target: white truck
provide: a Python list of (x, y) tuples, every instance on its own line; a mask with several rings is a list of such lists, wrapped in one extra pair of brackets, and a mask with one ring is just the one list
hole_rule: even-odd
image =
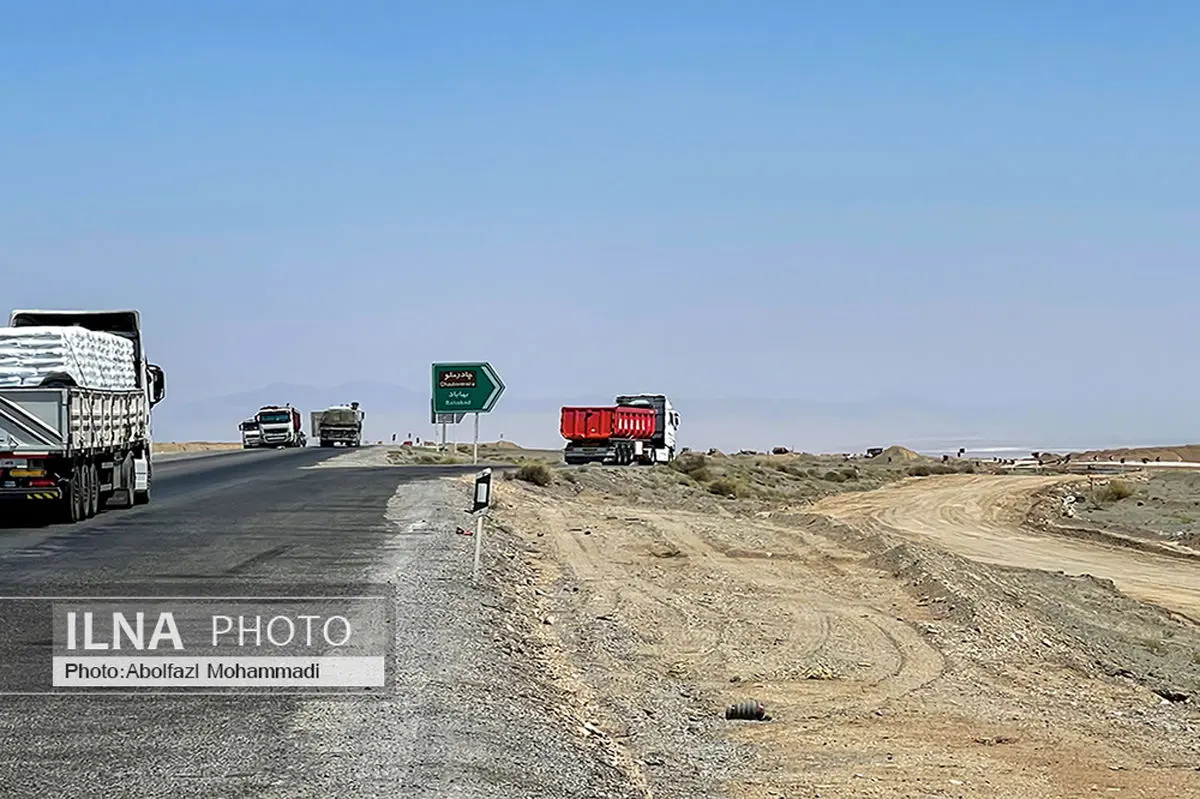
[(260, 432), (260, 446), (270, 448), (281, 447), (285, 448), (304, 447), (308, 444), (302, 428), (302, 418), (299, 410), (289, 405), (262, 406), (255, 416)]
[(8, 328), (0, 329), (0, 500), (43, 508), (59, 520), (70, 523), (92, 517), (105, 508), (149, 503), (152, 478), (151, 408), (165, 397), (165, 377), (161, 367), (147, 362), (138, 310), (92, 311), (16, 310), (10, 316)]
[(261, 432), (258, 423), (256, 419), (251, 418), (243, 421), (239, 426), (241, 435), (242, 443), (244, 449), (256, 448), (261, 446)]
[(321, 447), (332, 447), (339, 443), (349, 447), (361, 447), (364, 412), (360, 410), (358, 402), (353, 402), (348, 405), (340, 405), (332, 406), (322, 411), (311, 411), (311, 436), (319, 441)]

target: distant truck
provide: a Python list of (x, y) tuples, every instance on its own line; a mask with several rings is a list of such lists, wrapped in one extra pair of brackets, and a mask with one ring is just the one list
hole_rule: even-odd
[(242, 443), (244, 449), (256, 448), (261, 446), (261, 432), (257, 420), (253, 418), (243, 421), (239, 426), (241, 435)]
[(595, 407), (566, 406), (561, 409), (560, 433), (567, 442), (564, 451), (564, 459), (569, 465), (593, 462), (616, 465), (668, 463), (676, 457), (676, 437), (681, 418), (665, 395), (618, 395), (613, 406)]
[(273, 448), (280, 447), (306, 447), (307, 441), (303, 428), (300, 411), (289, 405), (261, 407), (255, 417), (260, 431), (260, 446)]
[(147, 362), (138, 311), (16, 310), (0, 333), (0, 499), (45, 511), (47, 516), (71, 524), (91, 517), (108, 508), (149, 503), (152, 475), (151, 409), (165, 397), (165, 377), (161, 367)]
[(339, 443), (349, 447), (360, 447), (362, 442), (362, 432), (365, 413), (359, 409), (359, 403), (353, 402), (348, 405), (332, 406), (322, 411), (312, 411), (311, 416), (311, 436), (319, 441), (321, 447), (332, 447)]

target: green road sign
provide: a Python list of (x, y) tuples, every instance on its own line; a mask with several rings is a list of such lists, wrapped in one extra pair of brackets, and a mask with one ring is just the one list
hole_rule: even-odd
[(489, 363), (434, 363), (432, 369), (432, 387), (433, 409), (434, 414), (453, 413), (473, 413), (490, 412), (503, 392), (505, 386)]

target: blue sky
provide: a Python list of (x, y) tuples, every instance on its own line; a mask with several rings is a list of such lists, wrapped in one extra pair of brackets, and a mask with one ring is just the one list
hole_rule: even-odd
[[(648, 390), (693, 397), (762, 396), (844, 400), (893, 395), (1035, 404), (1042, 398), (1148, 402), (1140, 385), (1194, 394), (1200, 215), (1197, 81), (1200, 7), (1193, 3), (716, 2), (189, 2), (0, 3), (0, 266), (7, 306), (142, 308), (152, 356), (167, 369), (173, 397), (198, 399), (280, 382), (326, 385), (364, 378), (423, 388), (430, 360), (492, 360), (516, 396), (547, 397)], [(1093, 326), (1107, 320), (1127, 325), (1111, 337)], [(1180, 434), (1197, 430), (1180, 402)]]

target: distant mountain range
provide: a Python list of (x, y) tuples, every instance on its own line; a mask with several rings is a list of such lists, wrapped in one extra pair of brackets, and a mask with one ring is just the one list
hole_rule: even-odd
[[(1179, 415), (1159, 408), (1041, 402), (1027, 405), (987, 406), (935, 401), (919, 397), (889, 397), (846, 402), (789, 398), (671, 398), (682, 415), (681, 444), (695, 448), (758, 449), (781, 446), (808, 451), (857, 451), (872, 446), (900, 444), (925, 452), (1009, 447), (1053, 450), (1177, 443), (1200, 438), (1200, 424), (1178, 424)], [(429, 437), (439, 434), (429, 422), (429, 393), (382, 382), (362, 381), (327, 387), (282, 383), (214, 398), (180, 402), (169, 397), (154, 411), (154, 437), (164, 441), (238, 440), (238, 424), (264, 405), (289, 403), (303, 411), (307, 427), (309, 411), (356, 400), (366, 413), (365, 432), (369, 440), (390, 440), (391, 435)], [(559, 448), (558, 409), (563, 405), (611, 404), (614, 395), (585, 395), (550, 398), (522, 397), (509, 390), (491, 414), (481, 414), (481, 439), (490, 441), (500, 437), (533, 447)], [(458, 441), (471, 440), (471, 417), (449, 431)]]

